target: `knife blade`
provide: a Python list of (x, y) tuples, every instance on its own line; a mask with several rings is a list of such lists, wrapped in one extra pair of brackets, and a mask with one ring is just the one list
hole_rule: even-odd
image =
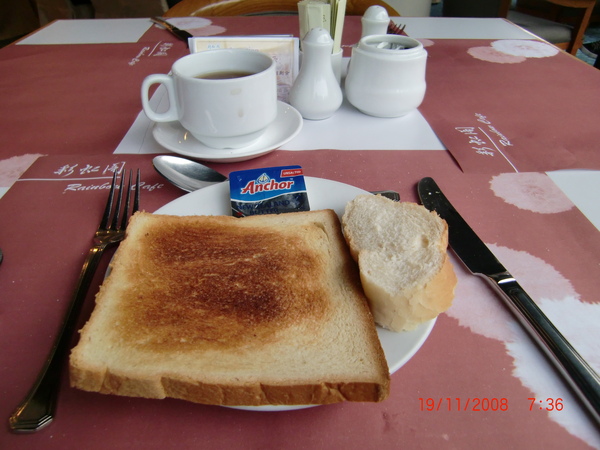
[(472, 273), (484, 277), (493, 286), (536, 342), (553, 363), (587, 408), (594, 419), (600, 424), (600, 377), (559, 331), (508, 271), (495, 256), (450, 203), (432, 178), (427, 177), (418, 182), (418, 193), (422, 203), (427, 209), (434, 211), (448, 223), (450, 247)]
[(150, 19), (156, 23), (164, 27), (165, 28), (177, 37), (187, 43), (189, 38), (193, 37), (193, 35), (186, 31), (178, 28), (171, 24), (165, 20), (159, 17), (154, 17)]

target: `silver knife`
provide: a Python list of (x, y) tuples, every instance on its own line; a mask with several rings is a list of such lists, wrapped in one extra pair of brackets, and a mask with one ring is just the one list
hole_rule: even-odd
[(600, 377), (563, 336), (514, 278), (486, 246), (446, 198), (432, 178), (423, 178), (418, 184), (418, 191), (422, 204), (428, 209), (435, 212), (448, 223), (450, 247), (473, 274), (485, 277), (501, 295), (512, 311), (554, 364), (588, 409), (595, 420), (600, 424)]
[(194, 37), (193, 35), (186, 31), (178, 28), (168, 22), (160, 17), (154, 17), (150, 19), (156, 23), (164, 27), (173, 34), (180, 39), (186, 42), (189, 47), (188, 38)]

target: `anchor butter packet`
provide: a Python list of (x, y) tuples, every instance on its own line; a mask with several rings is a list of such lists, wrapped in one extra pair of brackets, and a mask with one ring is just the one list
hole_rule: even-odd
[(229, 177), (230, 181), (230, 195), (232, 215), (238, 217), (262, 214), (276, 214), (300, 211), (309, 211), (310, 209), (302, 167), (297, 165), (255, 169), (232, 172)]

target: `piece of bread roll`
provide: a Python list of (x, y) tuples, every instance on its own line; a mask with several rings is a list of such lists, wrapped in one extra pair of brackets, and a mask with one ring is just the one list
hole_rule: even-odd
[(436, 214), (415, 203), (395, 202), (382, 196), (362, 195), (348, 203), (342, 221), (344, 234), (354, 259), (358, 262), (362, 284), (376, 322), (381, 326), (393, 331), (405, 331), (414, 329), (420, 324), (434, 318), (451, 306), (457, 279), (447, 254), (448, 236), (447, 223)]

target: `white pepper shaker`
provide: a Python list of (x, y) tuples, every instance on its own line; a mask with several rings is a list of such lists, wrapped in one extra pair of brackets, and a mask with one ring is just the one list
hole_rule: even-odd
[(300, 71), (289, 93), (289, 103), (300, 112), (304, 119), (321, 120), (331, 117), (341, 106), (343, 99), (342, 91), (333, 70), (331, 60), (333, 41), (328, 31), (322, 28), (314, 28), (308, 32), (302, 42), (303, 53)]
[(390, 19), (386, 9), (383, 6), (376, 5), (368, 7), (361, 19), (362, 31), (361, 37), (376, 35), (382, 35), (387, 34), (388, 27), (390, 22)]

